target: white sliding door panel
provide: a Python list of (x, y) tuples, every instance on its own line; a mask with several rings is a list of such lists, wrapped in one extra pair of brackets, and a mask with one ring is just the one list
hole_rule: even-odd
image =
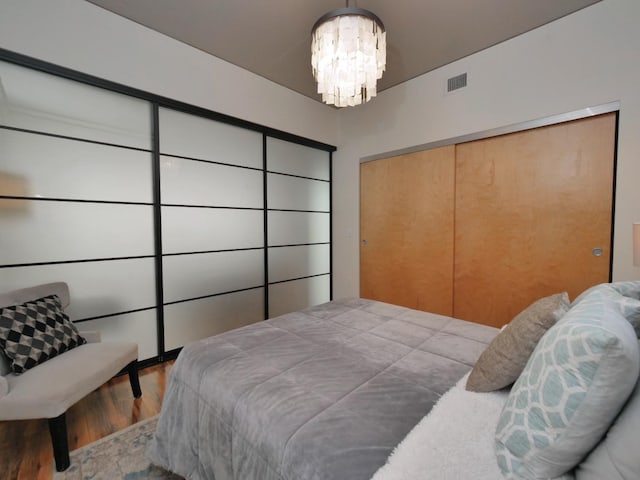
[(262, 134), (249, 130), (189, 114), (167, 109), (160, 108), (160, 152), (166, 154), (262, 169)]
[(136, 342), (138, 345), (138, 359), (141, 360), (149, 359), (158, 355), (157, 346), (157, 331), (156, 308), (148, 310), (83, 322), (76, 323), (77, 328), (82, 334), (82, 331), (96, 331), (100, 332), (102, 341), (125, 341)]
[(330, 183), (322, 181), (305, 179), (269, 173), (268, 176), (268, 209), (275, 209), (307, 210), (320, 211), (324, 211), (328, 212), (330, 209)]
[(256, 250), (168, 256), (163, 257), (164, 293), (164, 299), (166, 303), (192, 298), (260, 286), (264, 284), (264, 249)]
[(264, 318), (263, 304), (264, 300), (264, 288), (251, 290), (173, 304), (164, 306), (165, 332), (165, 349), (171, 350), (182, 346), (190, 342), (236, 328), (257, 322)]
[(154, 247), (153, 236), (153, 215), (151, 206), (23, 200), (4, 200), (0, 212), (0, 222), (3, 228), (0, 237), (0, 264), (15, 264), (151, 255)]
[(309, 245), (307, 246), (301, 246), (270, 248), (268, 252), (269, 276), (269, 283), (293, 279), (315, 275), (325, 274), (330, 272), (330, 245)]
[(0, 195), (89, 200), (138, 202), (152, 203), (151, 153), (141, 151), (8, 130), (0, 129)]
[[(264, 319), (264, 230), (263, 155), (262, 134), (192, 115), (166, 109), (160, 109), (161, 182), (164, 286), (165, 302), (179, 302), (164, 306), (166, 350), (172, 350), (195, 340)], [(259, 288), (187, 301), (182, 300), (253, 287)], [(187, 205), (228, 208), (189, 208), (176, 205)]]
[(292, 212), (268, 211), (268, 242), (269, 246), (330, 242), (330, 214), (326, 213)]
[(325, 180), (330, 180), (330, 153), (306, 146), (268, 137), (267, 140), (267, 170), (269, 171), (282, 173)]
[(168, 204), (263, 208), (263, 172), (254, 170), (172, 157), (161, 156), (161, 181), (162, 203)]
[[(265, 319), (265, 305), (271, 305), (271, 316), (329, 301), (331, 277), (331, 153), (294, 142), (297, 137), (197, 108), (184, 107), (189, 113), (161, 105), (178, 105), (164, 99), (100, 81), (77, 72), (58, 76), (45, 72), (46, 64), (29, 68), (0, 60), (0, 198), (0, 256), (0, 292), (58, 281), (68, 283), (72, 300), (66, 311), (82, 330), (98, 330), (104, 340), (129, 340), (139, 343), (140, 360), (150, 359), (197, 340)], [(158, 342), (164, 329), (165, 351), (158, 351)]]
[(263, 212), (259, 210), (241, 210), (183, 207), (162, 207), (162, 222), (163, 250), (165, 254), (172, 253), (199, 252), (230, 249), (249, 248), (261, 248), (264, 244)]
[(267, 137), (267, 169), (268, 247), (269, 316), (276, 316), (330, 300), (330, 262), (331, 220), (330, 153), (285, 141)]
[(268, 286), (269, 298), (269, 317), (271, 318), (330, 301), (330, 275), (321, 276), (303, 279)]
[(8, 63), (0, 62), (0, 124), (35, 131), (145, 149), (151, 149), (151, 105), (146, 101)]
[(71, 302), (65, 311), (73, 321), (83, 319), (154, 306), (156, 302), (155, 283), (155, 266), (152, 258), (92, 262), (68, 263), (6, 268), (0, 270), (0, 292), (32, 286), (36, 284), (64, 281), (69, 285)]

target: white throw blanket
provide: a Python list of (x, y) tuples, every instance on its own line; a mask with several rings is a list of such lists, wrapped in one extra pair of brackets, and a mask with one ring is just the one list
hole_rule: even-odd
[(444, 394), (428, 415), (423, 418), (397, 447), (388, 459), (386, 464), (377, 471), (371, 480), (499, 480), (503, 478), (498, 467), (494, 451), (494, 438), (497, 422), (508, 395), (508, 391), (485, 393), (466, 392), (465, 387), (468, 374), (452, 388)]

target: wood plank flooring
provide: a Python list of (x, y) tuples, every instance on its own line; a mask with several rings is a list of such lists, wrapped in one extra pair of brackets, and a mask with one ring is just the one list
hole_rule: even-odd
[[(167, 376), (174, 362), (172, 361), (140, 370), (140, 382), (143, 395), (138, 399), (133, 398), (127, 374), (117, 377), (92, 393), (70, 408), (67, 412), (68, 433), (70, 450), (76, 449), (156, 414), (160, 412)], [(47, 422), (45, 419), (35, 420), (12, 421), (0, 422), (0, 480), (52, 480), (54, 467), (53, 455)]]

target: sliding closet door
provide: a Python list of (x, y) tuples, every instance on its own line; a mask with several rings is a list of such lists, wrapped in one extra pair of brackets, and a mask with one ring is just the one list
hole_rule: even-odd
[(456, 155), (455, 275), (454, 316), (495, 326), (502, 326), (536, 298), (566, 290), (572, 299), (587, 287), (609, 281), (611, 246), (611, 235), (616, 117), (614, 113), (458, 145)]
[(449, 146), (361, 164), (360, 173), (361, 190), (360, 195), (360, 293), (362, 297), (446, 315), (452, 314), (453, 255), (454, 164), (455, 146)]
[(192, 115), (162, 108), (159, 113), (161, 198), (165, 350), (178, 348), (191, 341), (261, 320), (264, 316), (264, 261), (263, 153), (262, 134)]
[(139, 343), (140, 360), (157, 355), (153, 215), (151, 133), (151, 106), (147, 102), (0, 61), (0, 292), (55, 281), (66, 281), (69, 285), (72, 303), (66, 311), (82, 330), (100, 330), (103, 340), (131, 340)]
[(267, 240), (268, 270), (269, 318), (329, 301), (331, 297), (331, 252), (330, 248), (331, 234), (331, 176), (330, 153), (290, 142), (268, 137), (266, 141), (267, 216), (268, 236)]

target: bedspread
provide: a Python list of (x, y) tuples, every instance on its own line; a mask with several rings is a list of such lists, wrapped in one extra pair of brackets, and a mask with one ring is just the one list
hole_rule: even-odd
[(383, 465), (392, 451), (427, 413), (443, 394), (468, 372), (486, 346), (497, 333), (497, 329), (433, 314), (363, 299), (343, 299), (248, 326), (190, 344), (182, 350), (170, 374), (157, 430), (148, 454), (152, 462), (189, 479), (242, 480), (368, 480)]
[[(494, 449), (495, 429), (503, 407), (509, 395), (509, 389), (486, 393), (478, 393), (465, 390), (467, 374), (454, 387), (444, 394), (429, 414), (420, 421), (395, 450), (388, 460), (386, 465), (378, 470), (372, 480), (423, 480), (428, 477), (440, 480), (499, 480), (503, 478), (497, 463)], [(437, 472), (437, 476), (425, 476), (425, 472)]]

